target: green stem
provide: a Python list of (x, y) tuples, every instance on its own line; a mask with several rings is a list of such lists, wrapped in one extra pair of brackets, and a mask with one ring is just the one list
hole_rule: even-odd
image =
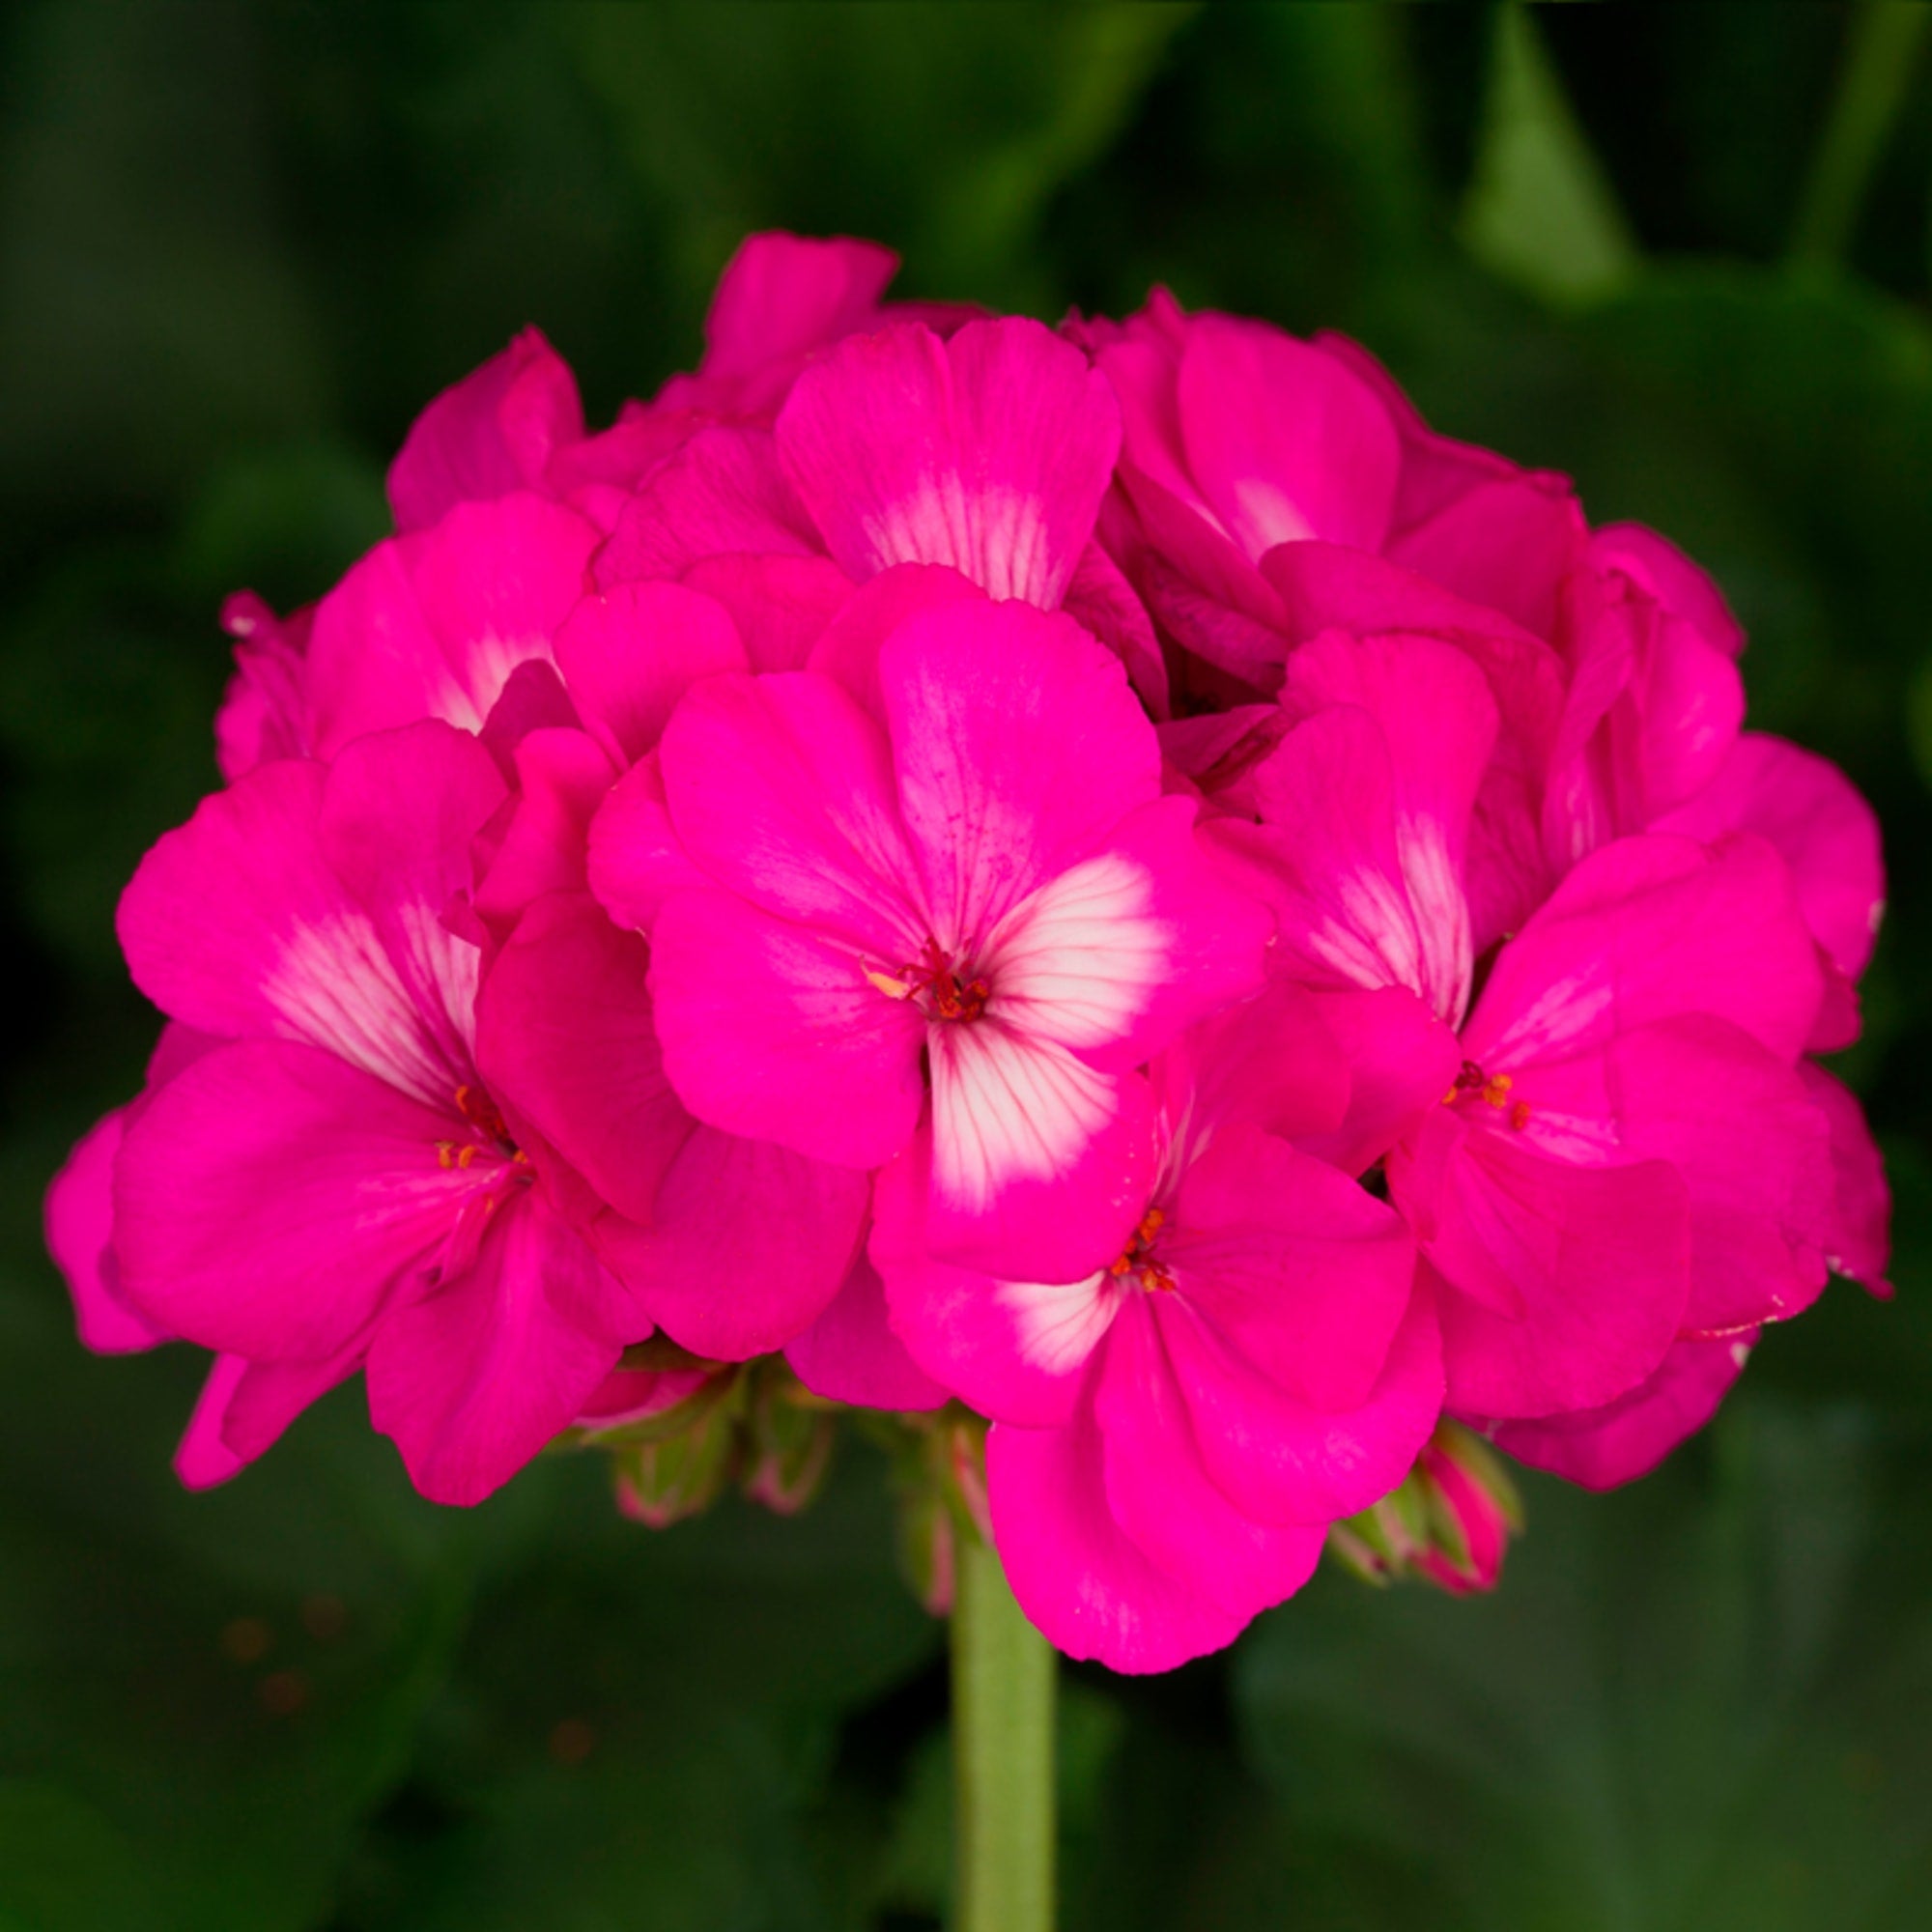
[(995, 1550), (975, 1536), (961, 1536), (952, 1620), (952, 1687), (955, 1790), (954, 1932), (1051, 1932), (1054, 1923), (1055, 1805), (1054, 1702), (1057, 1656), (1027, 1621), (1011, 1595)]
[(1795, 219), (1789, 253), (1793, 263), (1836, 264), (1846, 251), (1871, 176), (1907, 93), (1914, 61), (1932, 16), (1932, 10), (1917, 0), (1867, 0), (1853, 18), (1843, 69)]

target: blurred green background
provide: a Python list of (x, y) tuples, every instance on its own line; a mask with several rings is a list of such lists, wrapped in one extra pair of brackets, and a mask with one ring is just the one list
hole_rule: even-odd
[(208, 727), (227, 661), (213, 613), (230, 587), (306, 601), (384, 530), (381, 473), (416, 407), (534, 320), (573, 362), (599, 417), (695, 357), (709, 285), (749, 227), (872, 234), (904, 252), (903, 293), (1123, 311), (1163, 279), (1183, 298), (1355, 333), (1388, 360), (1438, 426), (1576, 475), (1593, 515), (1658, 525), (1715, 571), (1748, 626), (1752, 719), (1841, 759), (1885, 817), (1894, 906), (1866, 991), (1867, 1039), (1844, 1061), (1885, 1140), (1898, 1195), (1898, 1302), (1883, 1309), (1844, 1285), (1764, 1347), (1718, 1426), (1645, 1485), (1603, 1500), (1530, 1479), (1530, 1527), (1495, 1598), (1467, 1603), (1325, 1575), (1227, 1654), (1156, 1681), (1067, 1670), (1062, 1768), (1065, 1923), (1071, 1928), (1922, 1929), (1932, 1914), (1932, 75), (1919, 7), (1579, 6), (449, 5), (14, 0), (0, 21), (0, 932), (12, 980), (0, 1154), (0, 1932), (520, 1932), (935, 1926), (945, 1909), (948, 1812), (942, 1638), (894, 1578), (883, 1464), (853, 1443), (819, 1507), (789, 1523), (737, 1505), (657, 1538), (615, 1518), (596, 1460), (553, 1459), (468, 1516), (421, 1504), (346, 1390), (222, 1493), (178, 1492), (167, 1461), (198, 1376), (186, 1350), (108, 1361), (84, 1355), (38, 1237), (40, 1191), (73, 1136), (134, 1088), (155, 1023), (126, 983), (111, 934), (114, 895), (142, 849), (214, 782)]

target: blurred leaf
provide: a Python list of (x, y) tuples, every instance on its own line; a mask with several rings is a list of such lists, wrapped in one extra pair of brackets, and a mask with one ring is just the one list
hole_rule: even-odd
[(1932, 1747), (1920, 1718), (1932, 1687), (1932, 1636), (1922, 1616), (1917, 1553), (1932, 1519), (1913, 1467), (1922, 1467), (1923, 1437), (1886, 1445), (1850, 1410), (1797, 1413), (1747, 1401), (1721, 1418), (1712, 1455), (1692, 1449), (1643, 1485), (1605, 1497), (1536, 1480), (1529, 1495), (1530, 1527), (1495, 1597), (1460, 1603), (1416, 1590), (1371, 1594), (1333, 1575), (1263, 1623), (1238, 1656), (1237, 1688), (1256, 1762), (1282, 1793), (1295, 1827), (1351, 1836), (1422, 1863), (1476, 1927), (1520, 1932), (1691, 1932), (1691, 1928), (1906, 1928), (1919, 1923), (1932, 1861), (1932, 1818), (1923, 1803)]
[(616, 114), (638, 171), (676, 227), (684, 284), (704, 289), (747, 230), (773, 226), (870, 235), (907, 253), (922, 290), (1008, 305), (1053, 305), (1065, 296), (1040, 275), (1028, 248), (1046, 199), (1067, 174), (1092, 159), (1120, 128), (1165, 45), (1193, 10), (1151, 3), (1038, 7), (993, 0), (966, 7), (907, 0), (887, 9), (844, 0), (801, 9), (678, 1), (649, 8), (601, 2), (571, 13), (585, 79)]
[(1482, 135), (1460, 223), (1461, 236), (1472, 254), (1497, 275), (1554, 305), (1578, 305), (1600, 298), (1627, 282), (1636, 268), (1636, 252), (1613, 195), (1572, 112), (1526, 6), (1506, 6), (1497, 17)]

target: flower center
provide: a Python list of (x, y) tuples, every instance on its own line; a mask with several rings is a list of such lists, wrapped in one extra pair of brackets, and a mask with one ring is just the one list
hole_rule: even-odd
[(463, 1142), (451, 1140), (436, 1142), (440, 1168), (468, 1170), (481, 1154), (526, 1166), (527, 1156), (512, 1138), (499, 1108), (481, 1087), (468, 1084), (457, 1087), (454, 1095), (455, 1107), (480, 1137)]
[(1525, 1101), (1509, 1099), (1514, 1080), (1507, 1074), (1489, 1075), (1476, 1062), (1465, 1060), (1452, 1084), (1443, 1095), (1443, 1104), (1452, 1106), (1478, 1099), (1494, 1109), (1505, 1112), (1512, 1130), (1520, 1131), (1531, 1118), (1531, 1109)]
[(950, 1022), (971, 1022), (981, 1017), (991, 992), (990, 981), (982, 975), (968, 976), (970, 972), (947, 956), (934, 938), (927, 938), (919, 960), (899, 967), (895, 976), (867, 970), (867, 978), (893, 998), (917, 1000), (929, 1019)]
[(1124, 1250), (1109, 1266), (1107, 1274), (1117, 1280), (1135, 1279), (1145, 1291), (1172, 1293), (1177, 1284), (1170, 1271), (1154, 1258), (1153, 1247), (1165, 1220), (1162, 1209), (1150, 1208), (1135, 1231)]

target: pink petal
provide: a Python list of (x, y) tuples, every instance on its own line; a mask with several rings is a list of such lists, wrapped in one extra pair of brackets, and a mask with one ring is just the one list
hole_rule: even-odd
[(307, 1046), (262, 1040), (225, 1047), (201, 1058), (155, 1094), (128, 1128), (117, 1168), (114, 1225), (126, 1293), (149, 1321), (205, 1346), (267, 1359), (319, 1358), (347, 1346), (398, 1287), (428, 1264), (480, 1182), (473, 1173), (439, 1166), (438, 1142), (451, 1135), (452, 1116), (422, 1107), (361, 1070)]
[(1833, 1270), (1856, 1280), (1885, 1299), (1893, 1292), (1884, 1276), (1889, 1251), (1891, 1199), (1881, 1157), (1858, 1101), (1849, 1089), (1812, 1062), (1804, 1061), (1797, 1069), (1812, 1101), (1824, 1113), (1830, 1132), (1833, 1197), (1826, 1231), (1826, 1256)]
[[(1222, 1126), (1242, 1123), (1286, 1141), (1334, 1132), (1342, 1124), (1350, 1106), (1350, 1067), (1334, 1034), (1324, 1025), (1314, 997), (1285, 980), (1274, 980), (1261, 992), (1184, 1031), (1151, 1064), (1150, 1073), (1157, 1105), (1169, 1132), (1191, 1141)], [(1439, 1097), (1439, 1082), (1430, 1099)]]
[(814, 643), (807, 668), (837, 680), (870, 717), (885, 718), (885, 703), (879, 681), (879, 654), (887, 639), (911, 618), (923, 611), (962, 602), (984, 603), (984, 592), (955, 570), (943, 564), (898, 564), (867, 581), (856, 590)]
[(1241, 1355), (1207, 1316), (1182, 1295), (1163, 1296), (1154, 1312), (1189, 1410), (1203, 1463), (1218, 1489), (1241, 1511), (1261, 1521), (1324, 1524), (1368, 1508), (1401, 1482), (1438, 1420), (1444, 1392), (1441, 1349), (1430, 1297), (1413, 1295), (1377, 1382), (1359, 1406), (1340, 1411), (1320, 1410), (1296, 1400)]
[(470, 897), (476, 913), (499, 932), (505, 931), (531, 901), (546, 893), (585, 889), (590, 826), (618, 775), (610, 758), (592, 738), (582, 730), (545, 728), (526, 733), (517, 744), (512, 757), (518, 786), (514, 809)]
[(1062, 1429), (1025, 1429), (999, 1422), (989, 1434), (986, 1452), (989, 1499), (996, 1544), (1010, 1586), (1025, 1614), (1058, 1650), (1074, 1659), (1094, 1659), (1126, 1674), (1163, 1670), (1229, 1644), (1249, 1620), (1153, 1565), (1114, 1521), (1105, 1488), (1101, 1439), (1089, 1403)]
[(145, 1350), (170, 1338), (127, 1303), (120, 1291), (118, 1260), (114, 1251), (113, 1179), (128, 1109), (108, 1113), (76, 1146), (47, 1190), (44, 1208), (45, 1244), (70, 1288), (79, 1341), (94, 1352), (108, 1354)]
[(890, 1325), (883, 1284), (869, 1260), (863, 1255), (854, 1262), (842, 1287), (817, 1319), (784, 1348), (786, 1363), (810, 1390), (827, 1399), (865, 1407), (899, 1411), (929, 1411), (945, 1405), (949, 1392), (920, 1369)]
[(1151, 619), (1125, 577), (1098, 544), (1090, 542), (1083, 552), (1062, 605), (1065, 612), (1104, 642), (1122, 660), (1133, 687), (1151, 716), (1158, 722), (1171, 716), (1168, 673)]
[(639, 1306), (679, 1345), (708, 1359), (740, 1360), (787, 1346), (820, 1317), (845, 1279), (860, 1241), (869, 1188), (864, 1175), (805, 1157), (780, 1146), (698, 1127), (686, 1142), (658, 1189), (649, 1229), (601, 1219), (591, 1233), (600, 1253), (635, 1295)]
[(854, 595), (854, 585), (838, 567), (823, 557), (783, 555), (720, 555), (698, 559), (683, 576), (685, 585), (715, 600), (728, 611), (742, 639), (749, 664), (736, 667), (763, 673), (806, 668), (815, 641)]
[(1018, 1033), (1068, 1048), (1094, 1066), (1122, 1071), (1145, 1062), (1186, 1025), (1261, 987), (1272, 922), (1261, 899), (1223, 881), (1195, 834), (1193, 802), (1172, 796), (1153, 802), (1122, 820), (1102, 852), (1064, 870), (1011, 909), (991, 931), (975, 963), (992, 987), (987, 1015)]
[(553, 635), (582, 593), (597, 529), (574, 512), (527, 493), (458, 505), (433, 527), (381, 544), (357, 564), (317, 607), (307, 659), (314, 748), (327, 757), (355, 736), (435, 717), (470, 731), (480, 727), (516, 667), (531, 659), (549, 661)]
[(1776, 846), (1790, 867), (1806, 923), (1843, 976), (1856, 981), (1868, 962), (1884, 907), (1885, 882), (1877, 817), (1844, 774), (1829, 761), (1785, 741), (1758, 734), (1739, 736), (1715, 779), (1703, 791), (1658, 823), (1657, 828), (1710, 841), (1738, 831), (1756, 833)]
[(673, 826), (692, 859), (714, 880), (769, 911), (836, 935), (889, 974), (916, 954), (926, 923), (915, 899), (917, 877), (895, 799), (885, 742), (876, 724), (830, 679), (810, 671), (760, 678), (719, 676), (693, 690), (672, 717), (659, 751), (665, 793)]
[(1398, 444), (1386, 412), (1373, 391), (1332, 358), (1264, 324), (1208, 313), (1191, 319), (1178, 375), (1178, 408), (1190, 473), (1221, 523), (1252, 560), (1281, 542), (1317, 537), (1369, 551), (1379, 549), (1388, 527), (1398, 468)]
[(874, 319), (880, 298), (898, 268), (898, 256), (877, 243), (845, 238), (818, 239), (772, 231), (747, 237), (723, 272), (706, 320), (702, 378), (738, 384), (738, 405), (748, 411), (771, 407), (784, 392), (771, 378), (785, 379), (808, 351), (844, 336)]
[(1492, 608), (1540, 638), (1553, 635), (1561, 582), (1582, 554), (1588, 532), (1566, 478), (1522, 471), (1514, 476), (1479, 484), (1389, 544), (1390, 559), (1437, 582), (1460, 598)]
[(928, 1038), (931, 1106), (931, 1194), (926, 1236), (935, 1253), (1016, 1280), (1070, 1281), (1116, 1254), (1145, 1208), (1153, 1179), (1153, 1126), (1147, 1084), (1136, 1075), (1101, 1073), (1057, 1045), (1010, 1033), (989, 1018), (968, 1025), (933, 1028)]
[(621, 769), (654, 749), (678, 699), (695, 683), (710, 675), (751, 668), (736, 627), (723, 606), (695, 590), (670, 582), (623, 583), (580, 602), (555, 636), (556, 666), (585, 724)]
[(1707, 848), (1676, 837), (1649, 836), (1618, 840), (1582, 860), (1515, 939), (1503, 948), (1463, 1038), (1465, 1054), (1492, 1071), (1581, 1054), (1622, 1032), (1687, 1012), (1706, 1011), (1740, 1027), (1783, 1060), (1795, 1060), (1809, 1035), (1823, 988), (1814, 948), (1801, 919), (1788, 870), (1767, 841), (1743, 834)]
[(1674, 1344), (1649, 1378), (1618, 1399), (1603, 1406), (1528, 1421), (1503, 1422), (1492, 1432), (1496, 1445), (1522, 1462), (1593, 1490), (1604, 1491), (1648, 1473), (1677, 1445), (1709, 1421), (1752, 1351), (1757, 1331), (1710, 1340), (1682, 1340)]
[(1070, 620), (1015, 604), (970, 602), (926, 610), (895, 632), (880, 651), (879, 673), (901, 810), (914, 842), (942, 945), (958, 944), (984, 932), (1009, 908), (1067, 864), (1092, 852), (1127, 811), (1159, 797), (1159, 749), (1153, 729), (1131, 692), (1119, 660)]
[(1376, 1382), (1407, 1307), (1414, 1267), (1414, 1243), (1398, 1216), (1350, 1179), (1251, 1126), (1223, 1127), (1182, 1174), (1162, 1236), (1161, 1254), (1179, 1292), (1211, 1322), (1235, 1350), (1292, 1395), (1321, 1409), (1356, 1408)]
[(1690, 623), (1707, 641), (1734, 660), (1743, 653), (1745, 634), (1716, 582), (1704, 571), (1661, 535), (1641, 526), (1628, 523), (1605, 526), (1594, 533), (1589, 546), (1593, 560), (1621, 571), (1642, 586), (1662, 607)]
[(1833, 1199), (1828, 1121), (1798, 1075), (1739, 1030), (1699, 1015), (1639, 1030), (1615, 1041), (1607, 1058), (1611, 1089), (1621, 1096), (1620, 1141), (1627, 1155), (1669, 1160), (1686, 1181), (1690, 1202), (1691, 1291), (1682, 1325), (1703, 1333), (1727, 1332), (1792, 1316), (1810, 1304), (1825, 1285), (1826, 1269), (1821, 1247)]
[(590, 819), (584, 877), (611, 917), (621, 925), (648, 932), (667, 897), (676, 891), (710, 888), (710, 879), (692, 863), (669, 821), (659, 758), (653, 753), (640, 760), (611, 788)]
[(785, 470), (838, 563), (856, 579), (908, 561), (951, 564), (997, 598), (1020, 598), (1050, 609), (1061, 601), (1088, 540), (1119, 448), (1119, 412), (1107, 384), (1077, 351), (1030, 319), (970, 322), (945, 342), (916, 323), (850, 339), (800, 376), (778, 420), (777, 437)]
[(254, 593), (242, 590), (223, 601), (221, 628), (235, 639), (235, 668), (214, 723), (216, 763), (225, 781), (231, 782), (269, 759), (307, 756), (311, 749), (304, 652), (314, 608), (296, 611), (284, 622)]
[(701, 558), (725, 554), (815, 554), (823, 546), (785, 479), (771, 434), (758, 428), (716, 427), (699, 431), (646, 477), (594, 559), (597, 587), (650, 579), (677, 579)]
[(1339, 1051), (1349, 1078), (1348, 1112), (1332, 1130), (1285, 1133), (1301, 1151), (1350, 1175), (1359, 1175), (1408, 1134), (1439, 1100), (1459, 1069), (1463, 1052), (1453, 1033), (1431, 1013), (1418, 998), (1402, 987), (1310, 994), (1311, 1007)]
[(726, 1132), (774, 1141), (812, 1157), (865, 1170), (880, 1165), (906, 1144), (920, 1116), (925, 1091), (920, 1065), (926, 1025), (911, 1004), (881, 993), (851, 953), (823, 942), (816, 934), (721, 892), (677, 892), (664, 903), (653, 930), (649, 985), (667, 1071), (682, 1102), (700, 1120)]
[(694, 1123), (672, 1093), (663, 1068), (646, 983), (650, 949), (637, 935), (617, 929), (587, 894), (559, 894), (533, 902), (491, 966), (477, 1007), (477, 1065), (497, 1102), (527, 1121), (621, 1215), (649, 1224), (660, 1182), (693, 1132)]
[(626, 1339), (623, 1321), (632, 1304), (578, 1236), (526, 1193), (493, 1215), (472, 1266), (418, 1299), (388, 1311), (371, 1341), (366, 1367), (371, 1424), (397, 1443), (415, 1487), (433, 1502), (474, 1505), (503, 1484), (573, 1420), (616, 1363)]
[(442, 913), (471, 885), (473, 841), (507, 795), (494, 762), (478, 741), (439, 723), (429, 722), (364, 739), (345, 749), (330, 768), (324, 788), (316, 834), (324, 859), (354, 899), (364, 908), (421, 1025), (433, 1033), (445, 1063), (461, 1066), (468, 1059), (479, 959), (477, 948), (455, 936), (443, 923)]
[(175, 1473), (186, 1488), (201, 1490), (225, 1482), (274, 1445), (295, 1418), (360, 1366), (364, 1344), (359, 1336), (346, 1350), (320, 1361), (251, 1362), (237, 1354), (216, 1355), (174, 1459)]
[(458, 502), (497, 497), (540, 485), (554, 454), (582, 438), (585, 425), (572, 372), (533, 327), (517, 335), (506, 350), (439, 395), (415, 420), (387, 476), (387, 492), (399, 532), (432, 526)]
[(324, 860), (320, 828), (326, 786), (325, 768), (305, 761), (279, 761), (259, 768), (225, 791), (205, 800), (186, 826), (165, 836), (146, 856), (119, 904), (118, 931), (135, 981), (164, 1011), (208, 1035), (306, 1039), (420, 1099), (440, 1104), (464, 1076), (434, 1018), (420, 1012), (374, 922)]
[(1103, 1491), (1112, 1519), (1146, 1557), (1165, 1575), (1199, 1591), (1236, 1615), (1246, 1616), (1284, 1601), (1309, 1579), (1326, 1541), (1325, 1524), (1266, 1525), (1243, 1515), (1213, 1483), (1203, 1465), (1185, 1399), (1151, 1311), (1141, 1297), (1125, 1306), (1110, 1334), (1095, 1381), (1093, 1411), (1102, 1439)]
[(1416, 1228), (1426, 1258), (1447, 1287), (1439, 1305), (1451, 1408), (1511, 1418), (1599, 1406), (1623, 1393), (1651, 1373), (1681, 1326), (1690, 1290), (1690, 1209), (1684, 1180), (1661, 1160), (1612, 1168), (1585, 1168), (1547, 1158), (1498, 1132), (1475, 1131), (1456, 1141), (1434, 1194), (1419, 1194), (1407, 1162), (1390, 1163), (1391, 1198)]
[(1122, 1293), (1103, 1266), (1119, 1246), (1102, 1240), (1085, 1268), (1076, 1264), (1062, 1277), (1009, 1281), (933, 1256), (927, 1235), (930, 1153), (923, 1137), (907, 1155), (887, 1167), (877, 1179), (870, 1258), (883, 1282), (892, 1328), (923, 1370), (983, 1414), (1031, 1426), (1058, 1424), (1069, 1417), (1088, 1359), (1106, 1334)]

